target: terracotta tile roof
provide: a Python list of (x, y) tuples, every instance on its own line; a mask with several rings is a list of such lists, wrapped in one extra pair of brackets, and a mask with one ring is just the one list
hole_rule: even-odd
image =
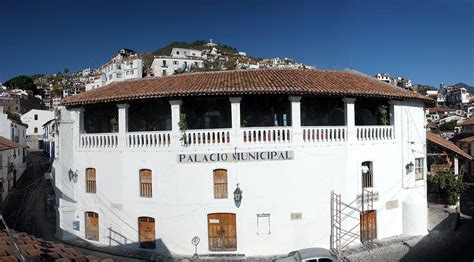
[(474, 117), (472, 117), (464, 121), (460, 124), (458, 125), (463, 126), (470, 125), (474, 125)]
[[(16, 242), (20, 250), (21, 254), (25, 257), (27, 261), (102, 261), (113, 261), (110, 259), (101, 260), (94, 256), (90, 256), (82, 253), (73, 248), (60, 244), (34, 237), (25, 233), (15, 233), (12, 229), (11, 232), (16, 237)], [(0, 232), (0, 261), (21, 261), (17, 251), (6, 231), (2, 230)]]
[(0, 136), (0, 151), (8, 150), (13, 149), (20, 147), (22, 147), (23, 146), (19, 144), (2, 136)]
[(148, 98), (219, 95), (275, 94), (300, 95), (327, 95), (384, 98), (402, 100), (406, 99), (422, 101), (430, 104), (435, 101), (420, 94), (391, 85), (354, 71), (335, 71), (300, 69), (258, 69), (254, 70), (242, 70), (211, 72), (193, 73), (117, 82), (92, 90), (63, 99), (62, 104), (68, 106), (90, 104), (101, 102), (115, 102)]
[(14, 123), (19, 124), (17, 125), (21, 125), (27, 128), (29, 126), (25, 123), (24, 123), (20, 120), (21, 121), (11, 118), (7, 118), (10, 120)]
[(427, 140), (431, 141), (433, 143), (437, 144), (437, 145), (457, 154), (469, 160), (472, 160), (472, 157), (467, 153), (457, 146), (452, 142), (443, 138), (440, 136), (431, 132), (427, 132)]
[(473, 136), (469, 136), (459, 140), (459, 142), (462, 142), (469, 143), (473, 141), (474, 141), (474, 134)]

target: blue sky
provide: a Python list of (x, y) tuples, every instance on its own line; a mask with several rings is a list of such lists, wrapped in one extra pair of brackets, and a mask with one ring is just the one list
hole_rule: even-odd
[(260, 57), (288, 57), (324, 69), (339, 69), (352, 68), (370, 75), (381, 72), (410, 77), (414, 82), (438, 86), (441, 81), (450, 84), (461, 82), (474, 85), (474, 1), (389, 1), (260, 1), (256, 0), (222, 1), (205, 0), (193, 1), (91, 1), (87, 0), (77, 1), (34, 1), (0, 0), (0, 47), (3, 53), (0, 68), (0, 81), (5, 81), (18, 74), (55, 73), (67, 67), (74, 71), (89, 67), (96, 67), (105, 62), (115, 52), (124, 46), (140, 52), (154, 50), (172, 41), (188, 41), (213, 38), (217, 42), (231, 45), (248, 54)]

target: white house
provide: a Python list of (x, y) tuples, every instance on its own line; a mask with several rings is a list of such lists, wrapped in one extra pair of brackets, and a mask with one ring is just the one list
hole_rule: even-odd
[(93, 72), (90, 71), (85, 75), (89, 77), (88, 81), (85, 86), (85, 91), (91, 90), (113, 82), (117, 82), (132, 79), (138, 79), (143, 77), (143, 61), (139, 54), (132, 50), (131, 49), (123, 48), (116, 53), (109, 61), (100, 67), (97, 71)]
[(154, 76), (161, 76), (172, 75), (179, 71), (189, 71), (192, 67), (203, 68), (203, 63), (202, 52), (199, 50), (190, 49), (182, 48), (173, 48), (170, 56), (156, 56), (153, 61), (151, 66)]
[(45, 154), (51, 160), (55, 158), (56, 154), (56, 130), (57, 125), (55, 120), (54, 118), (50, 120), (43, 124), (43, 151)]
[(26, 132), (27, 142), (29, 147), (33, 149), (43, 149), (43, 134), (44, 136), (43, 124), (50, 120), (54, 118), (54, 111), (33, 109), (21, 116), (21, 120), (28, 125)]
[[(370, 241), (398, 235), (425, 235), (427, 231), (425, 103), (434, 102), (426, 97), (352, 71), (285, 69), (258, 69), (184, 74), (122, 82), (64, 99), (58, 126), (58, 155), (53, 164), (58, 201), (57, 236), (62, 239), (82, 238), (93, 244), (114, 245), (149, 249), (173, 254), (192, 255), (195, 251), (190, 239), (198, 236), (201, 240), (196, 250), (200, 254), (242, 254), (247, 256), (284, 254), (292, 250), (318, 246), (340, 251), (344, 245), (352, 242), (345, 235), (349, 231), (356, 236), (353, 241)], [(355, 213), (348, 218), (344, 204), (350, 206)]]
[(16, 186), (16, 181), (19, 179), (26, 169), (26, 158), (27, 154), (26, 145), (26, 131), (27, 125), (18, 120), (8, 118), (7, 114), (3, 113), (3, 107), (0, 106), (0, 182), (0, 188), (4, 190), (0, 193), (2, 203), (12, 188)]

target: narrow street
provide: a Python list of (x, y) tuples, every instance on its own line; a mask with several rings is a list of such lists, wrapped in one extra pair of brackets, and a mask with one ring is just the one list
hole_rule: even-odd
[(141, 261), (139, 260), (110, 254), (97, 251), (97, 249), (92, 250), (76, 246), (69, 245), (55, 238), (55, 231), (56, 215), (53, 206), (48, 207), (46, 198), (54, 192), (52, 184), (45, 178), (44, 173), (49, 172), (51, 165), (47, 158), (43, 156), (42, 152), (30, 152), (27, 159), (27, 168), (25, 172), (19, 179), (16, 185), (16, 188), (12, 189), (5, 202), (2, 213), (9, 227), (19, 232), (24, 232), (46, 240), (65, 244), (74, 248), (84, 253), (103, 259), (110, 258), (116, 261)]
[(463, 261), (470, 262), (474, 261), (474, 249), (473, 245), (474, 241), (474, 187), (470, 188), (461, 195), (461, 218), (455, 230), (452, 229), (455, 218), (453, 211), (448, 211), (443, 205), (435, 204), (429, 204), (429, 222), (428, 235), (421, 237), (415, 237), (405, 241), (392, 241), (391, 244), (380, 247), (370, 251), (365, 251), (353, 254), (347, 257), (349, 261), (403, 261), (410, 262), (427, 261), (431, 262), (442, 261)]

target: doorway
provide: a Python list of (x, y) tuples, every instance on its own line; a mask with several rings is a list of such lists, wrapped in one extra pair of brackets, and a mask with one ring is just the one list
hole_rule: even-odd
[(236, 215), (232, 213), (215, 213), (211, 214), (208, 214), (208, 227), (209, 249), (211, 251), (233, 251), (237, 250), (236, 225)]

